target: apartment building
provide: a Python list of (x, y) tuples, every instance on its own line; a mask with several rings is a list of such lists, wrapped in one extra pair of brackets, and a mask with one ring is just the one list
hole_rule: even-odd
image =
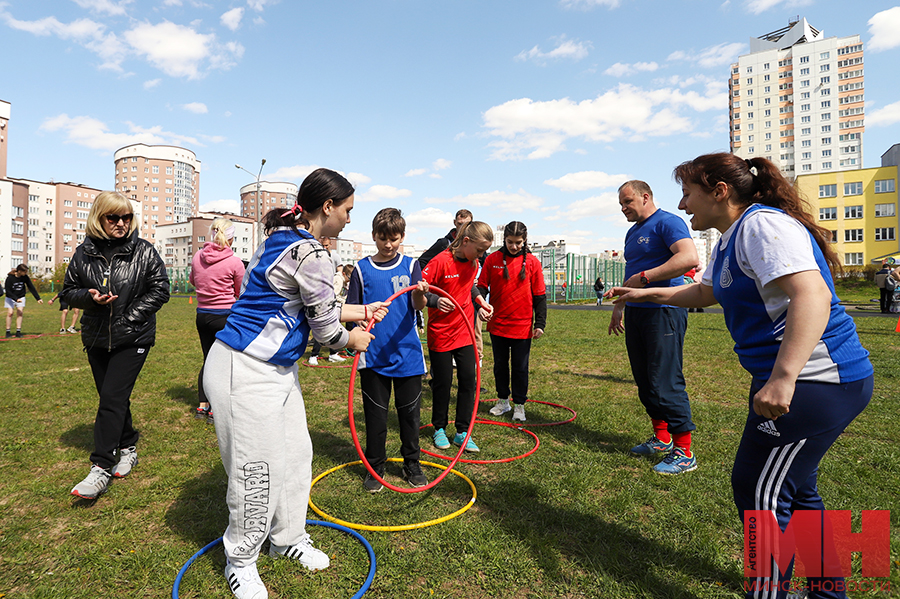
[(232, 249), (237, 256), (246, 263), (250, 260), (256, 247), (257, 223), (250, 219), (227, 213), (204, 212), (181, 223), (158, 225), (156, 229), (157, 237), (162, 240), (163, 248), (161, 254), (170, 277), (174, 281), (184, 281), (188, 279), (193, 255), (202, 248), (207, 241), (211, 241), (210, 228), (215, 219), (221, 217), (231, 220), (235, 227), (235, 236)]
[(277, 208), (287, 209), (295, 205), (299, 187), (295, 184), (288, 182), (278, 182), (260, 181), (257, 198), (257, 182), (251, 183), (240, 188), (240, 198), (241, 216), (259, 221), (272, 209)]
[(743, 158), (764, 157), (778, 165), (784, 175), (791, 178), (803, 174), (860, 169), (863, 163), (864, 105), (864, 73), (863, 46), (858, 35), (826, 38), (823, 32), (812, 27), (805, 18), (792, 22), (786, 27), (750, 40), (750, 52), (731, 65), (729, 83), (730, 151)]
[(882, 156), (882, 167), (844, 170), (831, 173), (822, 173), (797, 176), (796, 185), (801, 195), (809, 201), (819, 224), (832, 232), (832, 240), (844, 266), (862, 266), (868, 264), (879, 264), (886, 256), (900, 256), (900, 247), (897, 236), (900, 225), (897, 208), (898, 162), (900, 155), (900, 143)]
[(162, 240), (157, 233), (157, 226), (184, 222), (197, 213), (199, 205), (199, 180), (201, 163), (192, 151), (178, 146), (134, 144), (119, 149), (114, 153), (115, 171), (115, 189), (127, 197), (140, 204), (140, 236), (154, 244), (162, 255)]

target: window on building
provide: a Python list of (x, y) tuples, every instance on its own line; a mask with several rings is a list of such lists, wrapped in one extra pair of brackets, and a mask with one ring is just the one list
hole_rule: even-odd
[(896, 208), (894, 203), (886, 203), (884, 204), (875, 204), (875, 217), (892, 217), (896, 215)]
[(895, 191), (895, 183), (894, 179), (887, 179), (885, 180), (876, 180), (874, 183), (874, 189), (875, 193), (889, 193)]
[(853, 205), (851, 206), (845, 206), (844, 211), (845, 212), (844, 217), (846, 219), (859, 219), (863, 218), (863, 205)]
[(802, 171), (807, 172), (811, 171), (812, 169), (812, 165), (810, 164), (803, 164), (801, 168)]
[(875, 241), (891, 241), (895, 240), (895, 227), (889, 227), (885, 228), (875, 228)]
[(830, 64), (823, 64), (825, 65), (820, 65), (820, 72), (826, 72), (830, 71)]
[(863, 242), (863, 229), (845, 229), (844, 242)]
[(801, 57), (800, 57), (799, 61), (801, 64), (808, 63), (810, 57), (808, 56), (803, 56)]
[(830, 57), (830, 52), (826, 51), (820, 53), (820, 60), (828, 60)]
[(863, 191), (863, 186), (862, 182), (853, 182), (849, 183), (844, 183), (844, 195), (847, 196), (858, 195), (862, 195)]
[(822, 165), (822, 169), (823, 169), (827, 170), (832, 168), (832, 163), (830, 162), (823, 162)]
[(823, 150), (822, 153), (822, 157), (831, 157), (831, 150), (829, 149), (827, 150)]
[(833, 220), (837, 220), (837, 207), (831, 207), (829, 208), (819, 208), (819, 220), (822, 221)]

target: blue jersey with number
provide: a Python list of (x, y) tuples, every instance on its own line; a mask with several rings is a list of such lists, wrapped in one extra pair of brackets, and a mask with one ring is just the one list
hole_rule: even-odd
[[(382, 376), (397, 377), (419, 376), (426, 373), (424, 355), (416, 326), (416, 312), (412, 304), (412, 296), (410, 292), (399, 297), (389, 306), (387, 316), (380, 322), (375, 324), (371, 331), (375, 337), (360, 358), (359, 368), (370, 368)], [(416, 260), (399, 254), (396, 259), (387, 263), (376, 264), (370, 256), (356, 263), (348, 293), (348, 303), (368, 303), (385, 300), (396, 292), (417, 283), (422, 277), (420, 268)]]

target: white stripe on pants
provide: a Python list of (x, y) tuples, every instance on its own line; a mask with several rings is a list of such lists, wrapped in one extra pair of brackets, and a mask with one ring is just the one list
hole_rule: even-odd
[(223, 537), (226, 556), (232, 564), (242, 567), (254, 563), (266, 538), (280, 546), (296, 544), (304, 534), (311, 480), (312, 446), (307, 426), (305, 410), (295, 364), (290, 367), (279, 366), (256, 359), (233, 349), (217, 340), (209, 352), (204, 370), (204, 387), (215, 416), (215, 427), (222, 461), (228, 480), (226, 501), (229, 509), (229, 522)]

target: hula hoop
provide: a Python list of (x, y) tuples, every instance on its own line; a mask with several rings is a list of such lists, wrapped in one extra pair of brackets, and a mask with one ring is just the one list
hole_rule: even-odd
[[(370, 561), (370, 568), (366, 579), (361, 588), (353, 595), (351, 599), (357, 599), (361, 598), (371, 585), (373, 580), (376, 568), (376, 560), (373, 548), (364, 537), (352, 529), (333, 523), (307, 519), (306, 524), (326, 527), (338, 530), (349, 534), (359, 541), (366, 550)], [(178, 593), (183, 576), (196, 559), (203, 555), (223, 542), (223, 537), (219, 538), (206, 545), (191, 557), (182, 567), (179, 571), (174, 582), (172, 592), (172, 599), (179, 599)]]
[[(388, 482), (376, 472), (368, 461), (359, 441), (355, 423), (353, 399), (358, 365), (361, 354), (357, 353), (353, 361), (348, 394), (349, 424), (354, 445), (362, 463), (370, 475), (388, 489), (402, 493), (417, 493), (432, 489), (446, 477), (460, 459), (474, 427), (476, 421), (480, 395), (481, 365), (476, 360), (476, 381), (473, 411), (470, 424), (463, 442), (458, 452), (447, 468), (434, 480), (422, 487), (414, 488), (398, 487)], [(434, 292), (450, 300), (456, 309), (463, 313), (462, 308), (456, 300), (446, 292), (437, 287), (429, 285), (429, 291)], [(416, 289), (418, 286), (412, 285), (398, 291), (388, 298), (385, 303), (391, 302), (399, 296)], [(476, 342), (473, 325), (464, 316), (463, 320), (465, 324), (474, 349)], [(375, 324), (374, 315), (365, 330), (370, 331)]]
[[(525, 403), (535, 403), (547, 405), (563, 409), (571, 412), (572, 417), (566, 420), (562, 420), (557, 422), (543, 423), (535, 423), (521, 422), (513, 426), (526, 428), (528, 427), (551, 426), (560, 425), (573, 422), (577, 416), (577, 412), (573, 409), (563, 405), (545, 401), (528, 399)], [(502, 422), (480, 417), (478, 419), (488, 422)], [(487, 399), (481, 401), (488, 402), (495, 402), (500, 399)]]
[[(458, 462), (474, 464), (483, 464), (506, 463), (527, 457), (534, 453), (540, 445), (539, 439), (535, 433), (516, 425), (477, 418), (475, 423), (482, 424), (487, 424), (506, 427), (515, 429), (533, 437), (535, 443), (534, 447), (525, 453), (514, 457), (489, 460), (465, 459), (460, 459)], [(445, 456), (428, 451), (420, 448), (420, 452), (430, 456), (446, 460), (450, 459)], [(423, 428), (433, 426), (429, 424), (422, 427)]]
[[(445, 474), (451, 472), (468, 483), (472, 491), (472, 496), (464, 506), (455, 512), (439, 518), (414, 524), (385, 526), (369, 525), (348, 522), (327, 514), (314, 504), (310, 495), (309, 504), (310, 508), (320, 516), (328, 520), (349, 528), (359, 530), (392, 532), (419, 529), (445, 522), (457, 517), (471, 508), (476, 501), (477, 493), (474, 483), (467, 477), (461, 473), (449, 467), (421, 460), (421, 464), (443, 469)], [(310, 489), (320, 480), (329, 474), (348, 466), (359, 464), (363, 461), (354, 461), (334, 467), (317, 476), (312, 482)], [(402, 458), (389, 458), (387, 461), (402, 462)]]

